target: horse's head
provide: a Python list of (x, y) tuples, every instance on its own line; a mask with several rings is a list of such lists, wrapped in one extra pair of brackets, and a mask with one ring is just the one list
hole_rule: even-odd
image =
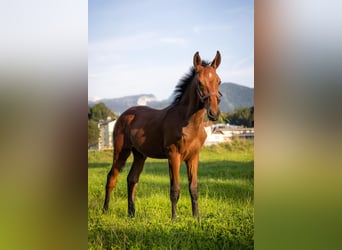
[(220, 64), (221, 60), (221, 56), (218, 50), (214, 59), (211, 64), (206, 66), (202, 62), (198, 52), (195, 53), (193, 61), (194, 67), (197, 73), (196, 76), (197, 80), (196, 87), (196, 92), (200, 100), (204, 105), (207, 111), (207, 115), (210, 121), (214, 121), (218, 120), (220, 113), (219, 105), (221, 94), (219, 91), (219, 86), (221, 82), (219, 77), (216, 72), (216, 70)]

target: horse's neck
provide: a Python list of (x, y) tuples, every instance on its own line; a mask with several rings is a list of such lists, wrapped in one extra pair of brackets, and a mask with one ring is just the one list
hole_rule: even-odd
[(205, 113), (205, 111), (203, 107), (202, 108), (198, 97), (196, 92), (195, 92), (194, 88), (190, 87), (186, 90), (187, 92), (184, 96), (180, 101), (178, 106), (179, 112), (183, 117), (183, 118), (187, 123), (198, 126), (202, 124)]
[(197, 127), (198, 128), (202, 126), (205, 113), (205, 110), (203, 109), (201, 109), (191, 115), (189, 119), (189, 125), (190, 123), (193, 127)]

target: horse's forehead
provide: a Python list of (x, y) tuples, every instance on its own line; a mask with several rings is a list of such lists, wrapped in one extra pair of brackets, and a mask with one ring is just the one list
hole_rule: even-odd
[(210, 81), (218, 77), (214, 68), (210, 67), (207, 67), (203, 69), (200, 73), (200, 78), (204, 78)]

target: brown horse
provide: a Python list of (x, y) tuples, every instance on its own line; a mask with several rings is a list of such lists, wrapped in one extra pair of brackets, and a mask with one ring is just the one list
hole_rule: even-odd
[(192, 71), (180, 81), (175, 90), (175, 98), (172, 104), (164, 109), (157, 110), (144, 106), (131, 107), (120, 116), (116, 123), (113, 136), (114, 147), (112, 167), (107, 177), (106, 192), (103, 210), (107, 212), (111, 192), (116, 184), (118, 176), (131, 152), (133, 152), (134, 160), (127, 178), (128, 196), (128, 216), (135, 216), (134, 197), (140, 175), (147, 157), (164, 159), (168, 159), (170, 182), (170, 197), (172, 205), (172, 219), (176, 219), (176, 206), (180, 193), (179, 176), (181, 161), (186, 162), (193, 216), (199, 218), (198, 205), (197, 173), (199, 158), (199, 152), (207, 136), (203, 126), (203, 119), (206, 111), (208, 118), (213, 121), (217, 120), (220, 114), (219, 103), (221, 95), (219, 91), (220, 79), (216, 71), (222, 59), (218, 50), (215, 57), (211, 64), (201, 60), (198, 52), (194, 54)]

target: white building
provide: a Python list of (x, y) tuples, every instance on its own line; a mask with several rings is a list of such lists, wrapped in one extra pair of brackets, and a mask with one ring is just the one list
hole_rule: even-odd
[(228, 142), (230, 142), (234, 137), (253, 139), (254, 137), (254, 128), (245, 128), (242, 126), (237, 126), (226, 124), (218, 124), (214, 125), (211, 125), (205, 126), (205, 130), (207, 134), (207, 137), (205, 142), (204, 145), (207, 146), (219, 143)]
[(98, 122), (99, 133), (98, 150), (112, 149), (113, 147), (113, 132), (116, 121), (117, 120), (113, 120), (109, 117), (108, 116), (107, 120), (103, 120)]

